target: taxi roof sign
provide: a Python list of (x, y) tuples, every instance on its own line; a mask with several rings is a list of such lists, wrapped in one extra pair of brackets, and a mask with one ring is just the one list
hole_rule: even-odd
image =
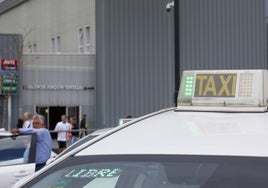
[(184, 71), (182, 76), (178, 98), (178, 109), (182, 106), (240, 106), (263, 107), (267, 109), (268, 97), (268, 70), (200, 70), (198, 71)]

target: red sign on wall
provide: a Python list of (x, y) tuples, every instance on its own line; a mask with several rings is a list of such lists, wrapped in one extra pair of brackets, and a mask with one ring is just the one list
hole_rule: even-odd
[(1, 59), (0, 79), (0, 95), (14, 95), (18, 93), (18, 61), (14, 59)]
[(17, 60), (11, 59), (2, 59), (1, 62), (1, 69), (4, 70), (17, 70), (18, 64)]

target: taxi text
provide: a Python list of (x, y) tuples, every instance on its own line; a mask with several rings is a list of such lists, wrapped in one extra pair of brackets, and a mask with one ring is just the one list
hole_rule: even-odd
[(198, 74), (196, 75), (195, 88), (195, 92), (194, 96), (197, 97), (235, 97), (236, 89), (236, 85), (237, 75), (235, 74)]

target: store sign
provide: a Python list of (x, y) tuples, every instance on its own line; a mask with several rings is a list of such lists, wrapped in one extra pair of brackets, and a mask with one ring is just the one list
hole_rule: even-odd
[(13, 95), (18, 93), (18, 61), (13, 59), (2, 59), (1, 62), (0, 79), (1, 87), (0, 94), (5, 95)]
[(1, 62), (1, 69), (4, 70), (17, 70), (18, 63), (17, 60), (9, 59), (2, 59)]

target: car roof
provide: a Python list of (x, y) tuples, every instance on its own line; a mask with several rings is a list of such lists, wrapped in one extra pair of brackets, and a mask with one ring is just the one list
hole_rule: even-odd
[(98, 136), (106, 132), (107, 132), (113, 128), (114, 127), (110, 127), (108, 128), (104, 128), (93, 131), (95, 132), (90, 133), (91, 136)]
[(0, 136), (3, 136), (1, 137), (6, 136), (11, 136), (12, 134), (4, 129), (5, 128), (0, 128)]
[(112, 134), (105, 138), (100, 140), (79, 152), (75, 156), (96, 155), (133, 154), (163, 154), (196, 155), (219, 155), (242, 156), (268, 156), (268, 113), (239, 113), (217, 112), (210, 112), (178, 111), (174, 108), (162, 111), (149, 115), (141, 121), (136, 121), (124, 127), (119, 131)]
[(76, 148), (78, 148), (82, 145), (87, 143), (88, 142), (92, 139), (111, 130), (113, 128), (111, 127), (109, 128), (105, 128), (97, 130), (80, 139), (74, 143), (70, 146), (65, 149), (67, 150), (65, 150), (61, 153), (56, 156), (55, 159), (57, 159), (62, 156), (68, 153)]

